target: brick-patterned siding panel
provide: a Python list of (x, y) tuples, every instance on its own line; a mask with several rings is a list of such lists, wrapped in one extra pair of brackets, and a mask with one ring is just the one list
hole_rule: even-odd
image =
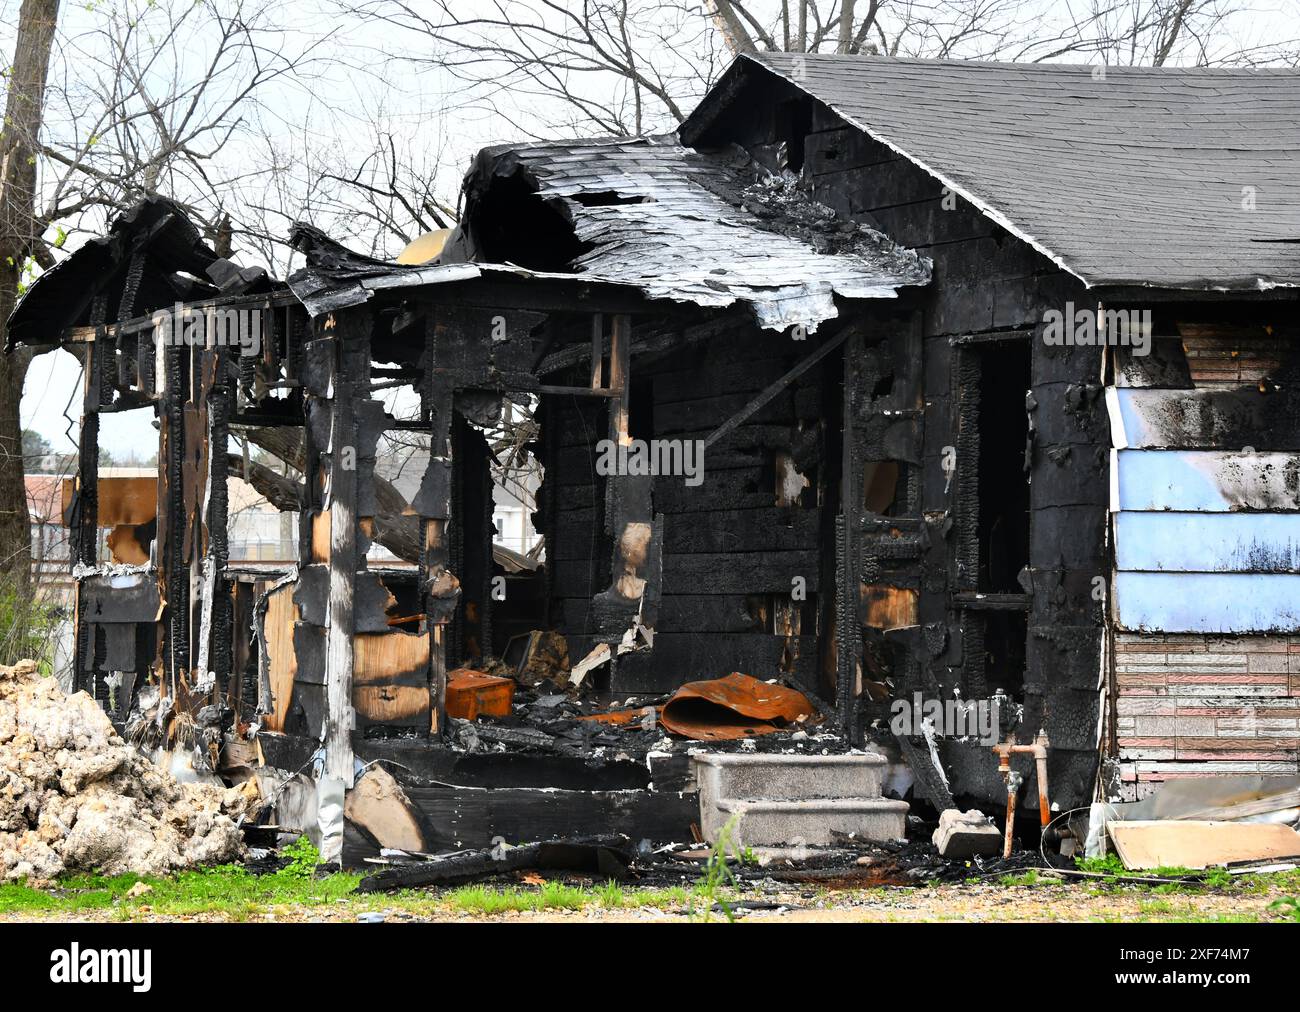
[(1115, 709), (1123, 798), (1132, 799), (1147, 796), (1168, 778), (1232, 773), (1300, 773), (1300, 636), (1250, 636), (1156, 635), (1118, 633), (1115, 640), (1117, 687)]

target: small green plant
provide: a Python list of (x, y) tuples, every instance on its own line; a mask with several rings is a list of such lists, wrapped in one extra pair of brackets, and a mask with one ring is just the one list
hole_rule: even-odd
[[(719, 906), (728, 922), (735, 922), (734, 912), (725, 895), (724, 889), (737, 887), (736, 879), (728, 863), (728, 850), (740, 860), (744, 860), (731, 841), (740, 817), (738, 812), (730, 818), (720, 831), (707, 859), (703, 874), (695, 889), (695, 897), (701, 900), (701, 920), (707, 923), (714, 906)], [(693, 899), (687, 910), (690, 921), (696, 920), (695, 904)]]
[(1076, 859), (1076, 865), (1079, 870), (1096, 874), (1119, 875), (1126, 874), (1126, 870), (1116, 853), (1111, 852), (1099, 857), (1087, 857)]
[(1300, 923), (1300, 898), (1294, 897), (1284, 897), (1269, 904), (1269, 911), (1289, 920)]
[(319, 851), (306, 836), (302, 836), (281, 850), (281, 857), (289, 859), (289, 864), (282, 869), (281, 873), (292, 877), (309, 878), (313, 877), (322, 863)]
[(24, 575), (12, 571), (0, 575), (0, 663), (12, 665), (23, 659), (30, 659), (37, 662), (39, 672), (44, 675), (51, 675), (54, 649), (59, 627), (59, 612), (57, 607), (49, 603), (39, 589), (29, 585)]
[(1234, 876), (1224, 868), (1215, 867), (1207, 869), (1204, 879), (1204, 883), (1211, 888), (1220, 889), (1227, 888), (1234, 884)]
[(615, 880), (609, 880), (601, 886), (594, 887), (593, 891), (600, 905), (609, 909), (617, 909), (624, 906), (626, 898), (620, 885)]

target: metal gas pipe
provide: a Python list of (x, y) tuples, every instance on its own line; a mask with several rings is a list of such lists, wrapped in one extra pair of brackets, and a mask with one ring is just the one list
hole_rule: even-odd
[(1008, 859), (1011, 854), (1017, 797), (1024, 778), (1010, 767), (1012, 754), (1029, 754), (1034, 756), (1036, 762), (1041, 826), (1046, 830), (1051, 820), (1050, 806), (1048, 798), (1047, 751), (1050, 742), (1044, 729), (1035, 738), (1032, 744), (1018, 745), (1010, 735), (1006, 741), (992, 746), (993, 751), (999, 755), (999, 770), (1007, 787), (1007, 806), (1005, 839), (1003, 857)]

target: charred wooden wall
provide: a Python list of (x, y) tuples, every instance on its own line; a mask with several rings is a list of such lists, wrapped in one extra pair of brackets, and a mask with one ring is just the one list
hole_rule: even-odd
[[(1022, 741), (1044, 727), (1050, 734), (1052, 794), (1064, 803), (1086, 800), (1095, 779), (1105, 596), (1096, 594), (1094, 579), (1105, 574), (1107, 432), (1100, 383), (1100, 349), (1048, 347), (1040, 338), (1044, 313), (1072, 299), (1085, 305), (1083, 284), (942, 186), (934, 177), (842, 120), (831, 110), (773, 78), (750, 85), (760, 91), (710, 128), (708, 143), (738, 142), (770, 165), (800, 171), (818, 200), (933, 259), (933, 282), (900, 302), (910, 312), (922, 370), (923, 414), (911, 434), (891, 445), (903, 479), (914, 469), (916, 499), (891, 499), (889, 530), (924, 541), (915, 558), (873, 567), (873, 540), (882, 526), (868, 508), (859, 524), (863, 587), (873, 587), (871, 601), (888, 600), (911, 588), (919, 592), (912, 627), (891, 603), (874, 630), (868, 606), (863, 679), (891, 679), (895, 694), (919, 690), (932, 695), (978, 697), (1002, 687), (1023, 704)], [(1010, 587), (989, 578), (989, 526), (980, 527), (981, 510), (1004, 510), (1007, 490), (979, 477), (983, 467), (1004, 483), (1010, 474), (1029, 479), (1023, 569)], [(987, 748), (949, 740), (942, 749), (957, 794), (995, 796), (1002, 788)], [(867, 425), (853, 433), (860, 452), (854, 467), (887, 460)], [(1007, 385), (1008, 365), (1022, 372), (1024, 383)], [(905, 365), (894, 352), (890, 371)]]
[[(822, 553), (827, 375), (838, 381), (839, 362), (834, 357), (804, 374), (739, 427), (703, 454), (702, 483), (691, 486), (683, 475), (661, 475), (653, 479), (652, 508), (663, 524), (662, 588), (653, 651), (619, 656), (612, 676), (601, 674), (612, 691), (668, 692), (687, 681), (741, 671), (764, 679), (787, 674), (818, 690), (817, 605), (823, 574)], [(591, 601), (610, 581), (610, 538), (604, 527), (606, 480), (597, 473), (597, 441), (606, 435), (605, 404), (586, 399), (548, 395), (543, 418), (546, 469), (539, 520), (553, 558), (552, 615), (569, 638), (571, 658), (581, 659), (597, 632)], [(631, 359), (630, 434), (634, 440), (702, 440), (816, 347), (816, 339), (801, 342), (742, 322), (714, 338)]]
[[(1053, 744), (1049, 772), (1054, 799), (1085, 801), (1095, 774), (1104, 602), (1093, 597), (1093, 578), (1105, 572), (1106, 430), (1099, 384), (1100, 357), (1096, 348), (1051, 348), (1038, 339), (1044, 312), (1083, 294), (1082, 284), (944, 188), (933, 177), (824, 110), (814, 108), (804, 167), (819, 199), (933, 259), (934, 281), (916, 301), (924, 367), (924, 427), (920, 511), (934, 537), (920, 565), (919, 639), (914, 648), (917, 662), (894, 687), (979, 699), (1001, 687), (1025, 706), (1021, 740), (1045, 727)], [(1028, 565), (1010, 589), (982, 569), (980, 513), (1014, 491), (980, 482), (979, 469), (993, 466), (1001, 456), (1000, 476), (1022, 469), (1029, 479)], [(943, 751), (957, 793), (995, 794), (1000, 787), (991, 758), (984, 749), (950, 741)], [(1005, 367), (1018, 356), (1024, 363), (1029, 387), (1019, 390), (989, 383), (983, 372)], [(1026, 441), (1017, 445), (990, 422), (1018, 409), (1027, 413)], [(1024, 634), (1022, 673), (1014, 650), (994, 647), (992, 637)], [(982, 393), (1004, 399), (983, 404)], [(1023, 614), (1023, 625), (1007, 618)]]

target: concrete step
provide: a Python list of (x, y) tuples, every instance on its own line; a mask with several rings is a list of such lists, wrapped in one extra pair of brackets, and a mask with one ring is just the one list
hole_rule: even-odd
[(857, 799), (825, 799), (792, 801), (770, 800), (745, 800), (722, 798), (708, 810), (702, 810), (702, 832), (707, 840), (715, 843), (723, 828), (731, 818), (739, 816), (730, 840), (736, 847), (769, 847), (802, 844), (809, 846), (828, 846), (842, 841), (832, 834), (851, 835), (858, 840), (869, 841), (903, 840), (906, 834), (906, 818), (909, 807), (906, 802), (879, 798)]
[(878, 754), (819, 756), (799, 755), (711, 753), (692, 756), (702, 804), (712, 804), (722, 798), (780, 800), (812, 800), (822, 798), (875, 798), (881, 796), (883, 780), (887, 772), (887, 760)]

